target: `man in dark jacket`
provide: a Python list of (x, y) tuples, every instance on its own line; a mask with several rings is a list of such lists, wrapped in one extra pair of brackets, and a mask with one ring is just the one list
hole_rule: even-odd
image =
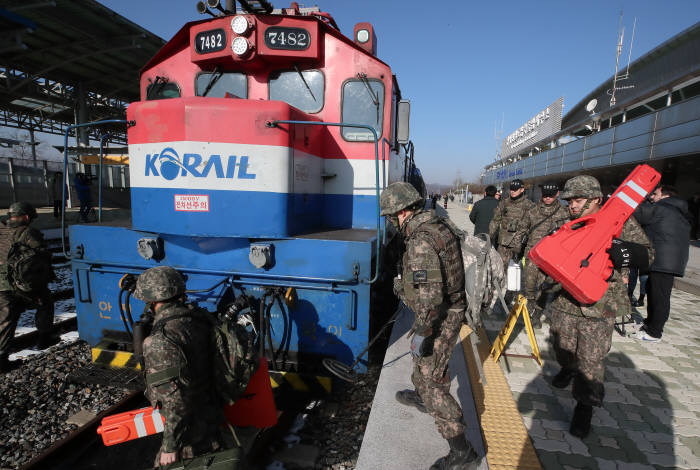
[(92, 206), (90, 185), (91, 181), (89, 177), (82, 173), (77, 173), (74, 179), (75, 188), (80, 202), (80, 218), (82, 222), (88, 222), (88, 214)]
[(654, 342), (660, 341), (665, 323), (668, 319), (670, 310), (670, 299), (674, 276), (683, 277), (689, 256), (691, 218), (687, 208), (687, 202), (680, 199), (673, 186), (661, 185), (649, 196), (653, 204), (643, 203), (634, 211), (634, 216), (644, 229), (653, 245), (656, 255), (650, 269), (646, 288), (648, 297), (647, 317), (643, 326), (637, 334), (635, 339)]
[(495, 197), (497, 189), (494, 185), (488, 185), (485, 190), (483, 199), (475, 203), (469, 215), (471, 222), (475, 224), (474, 235), (481, 233), (489, 233), (489, 224), (494, 215), (494, 211), (499, 202)]

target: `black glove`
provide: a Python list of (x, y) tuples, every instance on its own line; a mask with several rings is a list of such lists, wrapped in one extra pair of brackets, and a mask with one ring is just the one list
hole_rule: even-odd
[(611, 247), (607, 250), (614, 268), (618, 269), (630, 267), (636, 267), (644, 272), (649, 266), (649, 260), (647, 248), (642, 245), (636, 243), (623, 241), (619, 239), (613, 239)]

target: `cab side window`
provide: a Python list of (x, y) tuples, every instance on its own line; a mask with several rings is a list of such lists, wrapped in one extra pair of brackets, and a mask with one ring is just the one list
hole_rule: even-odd
[[(352, 79), (345, 82), (342, 89), (341, 119), (343, 123), (361, 124), (373, 127), (377, 134), (378, 139), (381, 138), (384, 100), (384, 85), (379, 79), (369, 79), (363, 75), (356, 79)], [(348, 141), (373, 141), (374, 137), (368, 129), (349, 127), (342, 127), (342, 137)]]
[(147, 86), (146, 93), (146, 100), (157, 100), (162, 99), (177, 98), (181, 96), (180, 89), (176, 82), (169, 81), (167, 77), (157, 76), (154, 81)]

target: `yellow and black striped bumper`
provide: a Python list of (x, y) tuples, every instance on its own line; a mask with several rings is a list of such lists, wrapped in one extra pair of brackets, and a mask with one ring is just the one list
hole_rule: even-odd
[(92, 362), (97, 365), (112, 368), (128, 368), (138, 370), (142, 369), (132, 352), (119, 351), (108, 349), (99, 344), (91, 348), (92, 356)]
[(272, 388), (279, 393), (292, 390), (300, 392), (310, 393), (316, 395), (326, 395), (331, 393), (332, 389), (332, 381), (330, 377), (316, 376), (301, 374), (291, 372), (269, 371)]

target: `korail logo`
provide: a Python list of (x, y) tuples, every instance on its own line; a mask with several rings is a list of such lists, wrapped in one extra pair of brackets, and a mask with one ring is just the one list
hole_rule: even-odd
[(197, 178), (208, 178), (212, 172), (215, 178), (242, 179), (255, 179), (257, 174), (249, 173), (249, 157), (230, 155), (224, 158), (216, 154), (208, 155), (206, 159), (199, 154), (193, 153), (184, 153), (181, 158), (176, 150), (171, 147), (166, 147), (160, 153), (146, 154), (145, 163), (145, 176), (159, 176), (169, 181), (175, 180), (179, 176), (184, 177), (190, 175)]

